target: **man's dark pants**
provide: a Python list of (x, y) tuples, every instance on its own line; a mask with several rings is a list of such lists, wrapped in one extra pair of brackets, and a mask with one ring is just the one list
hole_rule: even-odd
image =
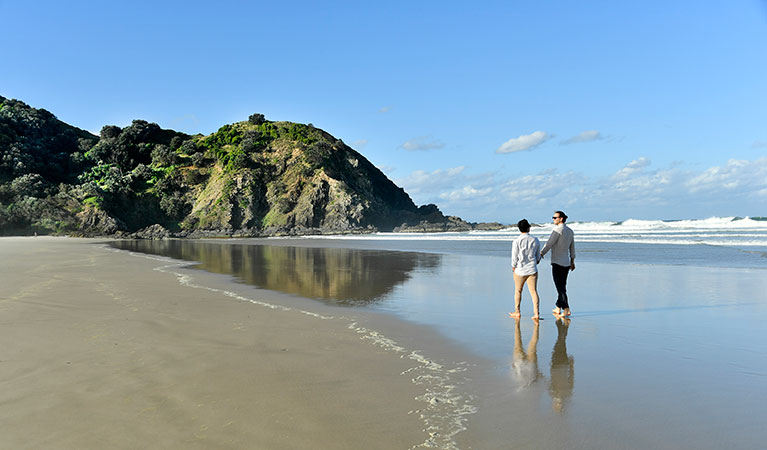
[(568, 274), (570, 270), (570, 267), (560, 265), (552, 263), (552, 276), (557, 290), (558, 296), (556, 304), (557, 307), (563, 309), (569, 309), (568, 299), (566, 291), (566, 285)]

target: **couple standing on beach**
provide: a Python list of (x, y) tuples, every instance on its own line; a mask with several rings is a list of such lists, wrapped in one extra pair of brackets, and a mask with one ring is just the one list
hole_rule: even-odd
[(538, 239), (529, 235), (530, 225), (526, 218), (518, 221), (518, 227), (521, 234), (514, 242), (512, 246), (512, 267), (515, 286), (515, 311), (508, 314), (514, 318), (520, 318), (520, 306), (523, 287), (526, 283), (531, 294), (534, 310), (533, 320), (540, 320), (539, 307), (539, 297), (537, 291), (538, 272), (537, 265), (546, 253), (551, 251), (552, 274), (558, 295), (556, 306), (553, 310), (554, 315), (560, 317), (570, 317), (570, 310), (566, 290), (566, 284), (569, 271), (575, 270), (575, 258), (574, 235), (572, 230), (566, 226), (567, 215), (561, 211), (556, 211), (552, 217), (555, 227), (542, 250)]

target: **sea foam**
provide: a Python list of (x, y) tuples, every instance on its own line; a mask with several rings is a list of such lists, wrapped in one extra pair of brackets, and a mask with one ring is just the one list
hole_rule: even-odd
[[(722, 246), (752, 247), (767, 246), (767, 220), (733, 217), (713, 217), (700, 220), (674, 220), (670, 221), (629, 219), (621, 222), (572, 222), (567, 225), (575, 231), (577, 241), (587, 242), (661, 244), (684, 245), (693, 245), (700, 244)], [(364, 235), (331, 235), (306, 237), (310, 239), (418, 241), (489, 241), (510, 242), (519, 235), (517, 228), (508, 228), (496, 231), (447, 232), (441, 233), (376, 233)], [(553, 223), (533, 227), (530, 233), (545, 242), (554, 228)]]

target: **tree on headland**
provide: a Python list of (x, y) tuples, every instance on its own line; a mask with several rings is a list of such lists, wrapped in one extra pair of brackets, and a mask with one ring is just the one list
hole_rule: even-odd
[(264, 114), (257, 113), (251, 114), (248, 119), (249, 123), (250, 123), (254, 125), (260, 125), (266, 121)]

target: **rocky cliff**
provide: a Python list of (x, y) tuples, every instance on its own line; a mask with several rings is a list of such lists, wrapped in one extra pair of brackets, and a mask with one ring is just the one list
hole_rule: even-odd
[(57, 120), (51, 113), (0, 96), (0, 234), (56, 233), (156, 238), (168, 237), (259, 236), (370, 232), (375, 231), (460, 231), (476, 227), (457, 218), (444, 216), (435, 205), (417, 207), (407, 194), (359, 153), (331, 135), (313, 126), (287, 122), (273, 122), (256, 113), (246, 121), (225, 125), (213, 134), (191, 136), (136, 119), (129, 127), (105, 126), (98, 137)]

